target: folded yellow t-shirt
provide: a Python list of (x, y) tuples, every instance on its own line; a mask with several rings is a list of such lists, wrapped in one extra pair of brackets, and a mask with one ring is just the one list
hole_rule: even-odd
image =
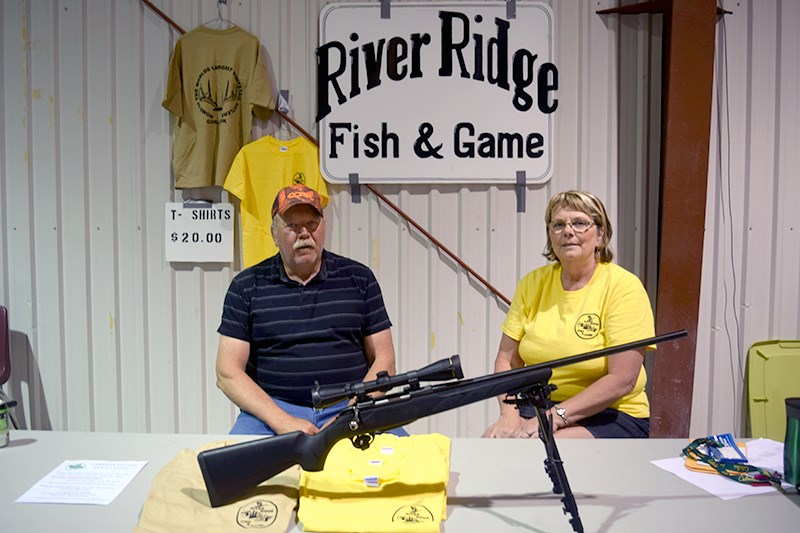
[(446, 487), (449, 477), (450, 439), (440, 434), (415, 435), (401, 438), (391, 434), (379, 434), (367, 450), (356, 449), (349, 440), (339, 441), (330, 451), (323, 470), (319, 472), (302, 472), (300, 480), (300, 496), (297, 516), (305, 531), (314, 531), (358, 533), (389, 533), (394, 532), (439, 533), (441, 520), (446, 518)]

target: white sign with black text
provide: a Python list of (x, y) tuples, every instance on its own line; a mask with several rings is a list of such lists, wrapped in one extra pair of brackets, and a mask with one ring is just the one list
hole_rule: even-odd
[(390, 4), (390, 18), (381, 18), (381, 3), (328, 3), (320, 14), (320, 45), (317, 51), (317, 118), (319, 122), (320, 166), (325, 177), (333, 183), (348, 183), (353, 173), (364, 183), (463, 183), (517, 182), (522, 172), (527, 183), (546, 183), (553, 170), (553, 114), (558, 106), (558, 70), (553, 61), (553, 13), (548, 4), (517, 1), (514, 18), (507, 16), (507, 1), (452, 1), (421, 3), (407, 2)]
[(196, 204), (166, 203), (165, 220), (165, 243), (166, 261), (171, 262), (219, 262), (228, 263), (233, 261), (233, 234), (234, 220), (232, 203), (202, 203)]

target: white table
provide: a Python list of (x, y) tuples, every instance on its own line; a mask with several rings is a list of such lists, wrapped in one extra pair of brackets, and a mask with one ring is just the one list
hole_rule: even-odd
[[(220, 435), (133, 434), (35, 431), (13, 431), (10, 447), (0, 448), (0, 532), (9, 533), (62, 531), (87, 533), (131, 531), (135, 526), (155, 475), (183, 448), (195, 449), (205, 444), (231, 437)], [(679, 439), (561, 441), (557, 442), (585, 531), (637, 532), (766, 531), (786, 532), (797, 531), (800, 523), (800, 495), (776, 493), (724, 501), (650, 464), (649, 460), (676, 457), (687, 441)], [(448, 512), (443, 527), (444, 533), (571, 532), (558, 495), (552, 494), (550, 481), (543, 468), (544, 450), (539, 440), (453, 439), (451, 453), (451, 481), (448, 490)], [(107, 506), (39, 504), (18, 504), (13, 501), (65, 459), (145, 460), (149, 463), (113, 503)]]

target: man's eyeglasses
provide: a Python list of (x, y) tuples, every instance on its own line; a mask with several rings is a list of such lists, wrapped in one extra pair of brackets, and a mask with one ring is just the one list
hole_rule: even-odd
[(311, 233), (317, 230), (321, 222), (319, 219), (315, 219), (302, 223), (292, 223), (284, 224), (283, 227), (287, 230), (294, 233), (300, 233), (304, 227), (306, 229)]
[(581, 234), (585, 232), (595, 225), (593, 221), (582, 219), (577, 219), (569, 222), (561, 221), (555, 221), (550, 223), (549, 226), (550, 231), (555, 234), (561, 234), (566, 228), (568, 224), (576, 234)]

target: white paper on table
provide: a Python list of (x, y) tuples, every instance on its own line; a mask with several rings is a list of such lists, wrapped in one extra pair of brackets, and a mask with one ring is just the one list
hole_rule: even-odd
[(148, 461), (108, 461), (86, 460), (66, 460), (34, 485), (15, 501), (19, 503), (55, 503), (107, 505), (112, 502), (142, 469)]
[[(774, 492), (778, 489), (771, 486), (753, 486), (740, 483), (716, 474), (698, 472), (690, 470), (685, 467), (685, 459), (679, 457), (651, 461), (651, 463), (720, 498), (726, 500), (738, 498), (744, 496)], [(747, 442), (745, 454), (748, 458), (749, 464), (782, 472), (783, 468), (783, 444), (769, 439), (758, 439)]]
[(745, 454), (748, 460), (748, 463), (759, 467), (777, 471), (782, 473), (784, 469), (783, 461), (784, 461), (783, 451), (784, 447), (783, 443), (769, 439), (761, 438), (746, 442)]

